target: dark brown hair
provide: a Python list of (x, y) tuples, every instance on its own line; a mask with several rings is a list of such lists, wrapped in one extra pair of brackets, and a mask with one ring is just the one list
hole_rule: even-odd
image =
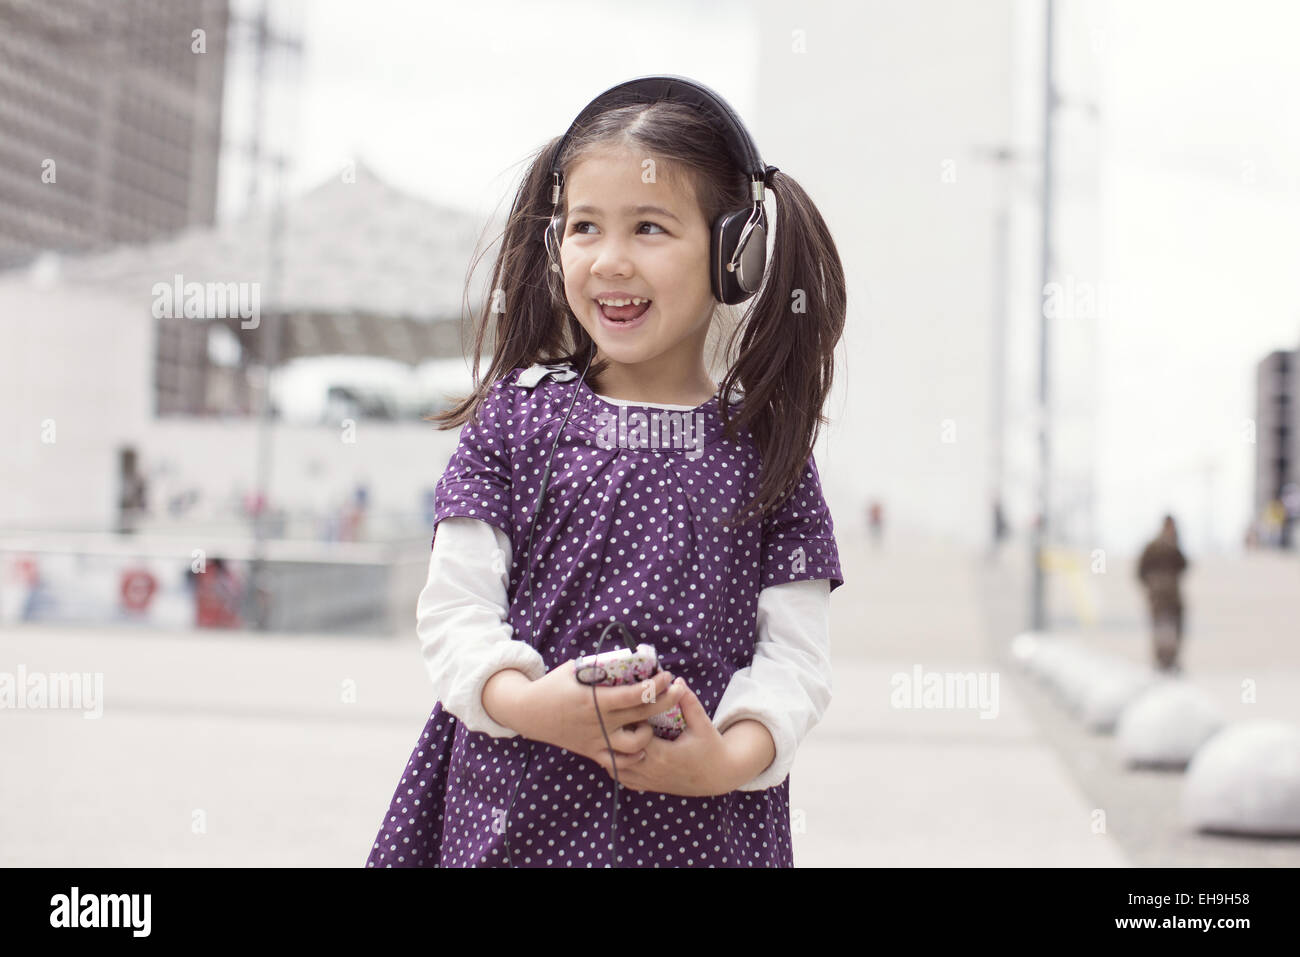
[[(827, 225), (810, 198), (791, 176), (777, 171), (768, 185), (776, 204), (772, 247), (762, 288), (744, 304), (746, 310), (727, 343), (728, 367), (718, 398), (727, 438), (735, 442), (741, 429), (752, 431), (761, 462), (759, 489), (754, 499), (741, 509), (745, 520), (775, 511), (798, 486), (821, 426), (829, 422), (821, 411), (833, 381), (834, 353), (846, 320), (846, 290), (842, 264)], [(477, 325), (472, 356), (480, 357), (487, 337), (494, 339), (491, 364), (482, 380), (475, 361), (473, 393), (445, 412), (426, 417), (444, 429), (458, 427), (473, 417), (492, 386), (513, 369), (539, 363), (567, 362), (582, 370), (595, 345), (570, 308), (557, 275), (553, 280), (543, 234), (552, 214), (550, 173), (562, 137), (556, 137), (532, 157), (501, 235), (502, 243)], [(715, 123), (708, 116), (680, 104), (667, 101), (627, 106), (602, 113), (570, 136), (560, 163), (563, 182), (579, 160), (594, 150), (623, 146), (654, 158), (659, 169), (687, 175), (707, 224), (724, 212), (751, 205), (748, 177), (734, 165)], [(593, 360), (586, 379), (592, 385), (609, 363)], [(734, 387), (741, 395), (736, 418), (729, 418), (729, 397)], [(567, 209), (567, 189), (561, 194), (560, 211)]]

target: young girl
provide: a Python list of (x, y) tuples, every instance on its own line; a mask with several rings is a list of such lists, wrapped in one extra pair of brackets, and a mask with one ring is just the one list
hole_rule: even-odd
[[(673, 96), (596, 99), (570, 130), (538, 153), (516, 196), (477, 333), (476, 356), (494, 322), (495, 349), (487, 376), (461, 405), (438, 418), (447, 426), (463, 425), (459, 444), (437, 486), (430, 573), (418, 605), (417, 629), (438, 700), (402, 776), (368, 858), (368, 866), (793, 866), (788, 774), (799, 744), (830, 704), (828, 594), (843, 583), (834, 532), (812, 453), (847, 308), (842, 265), (822, 216), (796, 181), (768, 166), (761, 183), (775, 195), (778, 221), (762, 284), (727, 346), (732, 361), (720, 386), (711, 378), (703, 353), (721, 299), (715, 221), (736, 210), (758, 210), (764, 190), (741, 170), (736, 139), (708, 89), (674, 77)], [(575, 659), (627, 643), (654, 645), (662, 672), (639, 685), (596, 687), (577, 681)], [(676, 739), (655, 737), (647, 719), (678, 705), (687, 727)]]

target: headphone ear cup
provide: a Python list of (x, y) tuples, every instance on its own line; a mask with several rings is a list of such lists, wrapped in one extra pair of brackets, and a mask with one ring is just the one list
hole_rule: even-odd
[(746, 239), (744, 249), (738, 258), (735, 271), (728, 271), (727, 265), (731, 260), (744, 229), (752, 214), (752, 206), (721, 215), (714, 223), (711, 238), (711, 283), (715, 298), (725, 304), (737, 304), (751, 297), (760, 288), (766, 265), (766, 218), (764, 214)]

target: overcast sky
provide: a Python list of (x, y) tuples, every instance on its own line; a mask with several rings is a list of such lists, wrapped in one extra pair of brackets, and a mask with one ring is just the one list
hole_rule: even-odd
[(1293, 3), (1111, 3), (1101, 93), (1107, 105), (1108, 160), (1103, 171), (1105, 270), (1117, 299), (1101, 348), (1098, 388), (1102, 494), (1109, 527), (1152, 525), (1151, 510), (1163, 498), (1182, 515), (1193, 544), (1203, 547), (1213, 522), (1215, 543), (1237, 545), (1245, 527), (1254, 479), (1254, 447), (1244, 440), (1243, 420), (1255, 416), (1254, 364), (1270, 350), (1300, 346), (1300, 179), (1300, 60), (1294, 51), (1300, 34), (1300, 11)]

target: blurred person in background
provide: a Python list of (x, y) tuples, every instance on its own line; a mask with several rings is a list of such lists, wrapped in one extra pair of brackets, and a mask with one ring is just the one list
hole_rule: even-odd
[(201, 628), (239, 628), (242, 624), (240, 611), (244, 595), (244, 583), (222, 557), (212, 557), (208, 563), (208, 567), (201, 573), (191, 573), (195, 594), (196, 625)]
[(141, 522), (148, 515), (148, 480), (140, 469), (137, 452), (132, 447), (119, 451), (119, 486), (117, 531), (121, 534), (131, 534), (136, 532)]
[(1180, 589), (1180, 577), (1189, 565), (1179, 547), (1177, 530), (1173, 515), (1166, 515), (1160, 532), (1144, 549), (1138, 562), (1137, 577), (1145, 587), (1151, 615), (1153, 647), (1157, 668), (1170, 673), (1183, 670), (1177, 660), (1183, 632), (1183, 604)]
[(369, 497), (368, 488), (365, 484), (360, 484), (355, 487), (351, 500), (345, 503), (340, 519), (341, 523), (340, 540), (353, 542), (365, 540), (365, 521)]
[(1293, 531), (1296, 522), (1300, 520), (1300, 484), (1289, 482), (1282, 489), (1280, 501), (1281, 510), (1280, 517), (1280, 547), (1289, 550), (1294, 548)]
[(877, 499), (869, 503), (868, 514), (868, 525), (874, 546), (878, 548), (881, 544), (883, 533), (883, 507)]
[(1266, 507), (1263, 519), (1263, 544), (1268, 547), (1281, 547), (1282, 541), (1282, 532), (1286, 516), (1286, 511), (1281, 501), (1273, 498)]
[(1000, 496), (992, 495), (991, 500), (992, 534), (986, 554), (986, 559), (991, 562), (999, 557), (1002, 545), (1008, 535), (1009, 528)]
[(1000, 545), (1005, 539), (1009, 530), (1002, 504), (1000, 499), (995, 499), (992, 504), (993, 524), (993, 540), (996, 545)]

